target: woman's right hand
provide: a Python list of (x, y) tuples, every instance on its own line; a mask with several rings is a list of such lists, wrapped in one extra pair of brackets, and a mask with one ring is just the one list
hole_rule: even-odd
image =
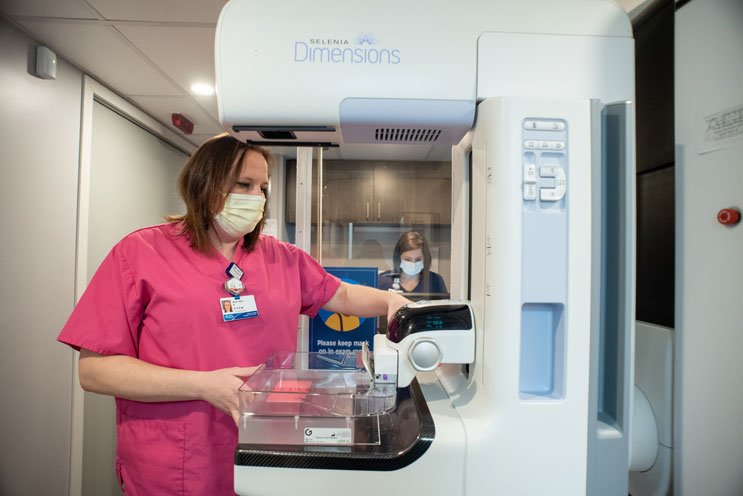
[(102, 355), (87, 349), (81, 348), (79, 362), (79, 377), (82, 388), (87, 391), (114, 396), (135, 401), (150, 402), (162, 402), (204, 400), (232, 417), (237, 424), (239, 417), (239, 400), (238, 391), (245, 379), (253, 374), (259, 367), (236, 367), (207, 371), (198, 371), (169, 368), (151, 364), (130, 356), (118, 355)]
[(232, 367), (202, 373), (199, 388), (202, 399), (208, 402), (219, 410), (224, 412), (231, 416), (237, 426), (239, 419), (239, 403), (238, 390), (246, 378), (252, 375), (259, 367)]

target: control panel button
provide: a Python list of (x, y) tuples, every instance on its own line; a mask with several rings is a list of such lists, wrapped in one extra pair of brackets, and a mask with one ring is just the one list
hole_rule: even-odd
[(540, 188), (540, 201), (547, 201), (551, 202), (558, 201), (556, 190), (553, 188)]
[(524, 148), (532, 150), (565, 150), (565, 144), (563, 141), (549, 140), (524, 140)]
[(443, 357), (442, 353), (435, 341), (427, 339), (415, 341), (409, 350), (408, 355), (411, 363), (416, 370), (423, 371), (428, 371), (437, 367)]
[(737, 208), (731, 207), (733, 208), (726, 208), (719, 211), (717, 215), (718, 222), (724, 225), (733, 226), (739, 223), (741, 218), (741, 213)]
[(523, 179), (525, 183), (536, 183), (538, 178), (537, 176), (536, 167), (534, 164), (527, 164), (524, 168), (524, 179)]
[(558, 174), (558, 170), (562, 169), (558, 166), (543, 166), (541, 167), (540, 168), (540, 176), (543, 177), (556, 177)]
[(537, 187), (535, 183), (524, 183), (523, 194), (523, 199), (529, 201), (536, 200)]
[(539, 168), (541, 177), (554, 177), (554, 188), (540, 188), (540, 201), (560, 201), (565, 196), (566, 188), (566, 178), (564, 170), (558, 166), (543, 166)]
[(556, 131), (562, 131), (565, 129), (565, 125), (563, 122), (546, 120), (542, 121), (532, 120), (526, 120), (523, 125), (524, 129), (529, 130)]

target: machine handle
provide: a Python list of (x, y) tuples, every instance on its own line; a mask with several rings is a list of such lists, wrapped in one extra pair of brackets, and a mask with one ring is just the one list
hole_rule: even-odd
[(369, 218), (370, 210), (369, 202), (367, 202), (366, 205), (366, 219), (368, 222)]
[(631, 340), (634, 319), (629, 302), (633, 300), (633, 284), (634, 264), (632, 256), (634, 249), (634, 173), (634, 140), (631, 103), (622, 102), (605, 106), (601, 114), (602, 134), (601, 209), (601, 244), (602, 248), (600, 273), (605, 301), (595, 303), (602, 308), (598, 331), (602, 345), (599, 351), (599, 370), (597, 406), (600, 415), (609, 419), (623, 430), (627, 426), (631, 412), (629, 408), (633, 385), (629, 373), (631, 369)]
[(381, 202), (378, 202), (377, 209), (377, 221), (379, 221), (381, 217)]

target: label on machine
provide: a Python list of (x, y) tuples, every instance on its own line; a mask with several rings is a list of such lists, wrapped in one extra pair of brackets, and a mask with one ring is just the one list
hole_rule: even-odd
[(332, 428), (308, 427), (304, 429), (304, 444), (352, 444), (352, 428)]

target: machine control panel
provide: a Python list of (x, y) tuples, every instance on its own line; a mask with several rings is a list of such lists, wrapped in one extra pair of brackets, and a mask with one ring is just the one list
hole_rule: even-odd
[(543, 208), (560, 201), (564, 198), (567, 190), (567, 184), (565, 168), (567, 164), (567, 124), (564, 120), (543, 118), (528, 118), (523, 121), (522, 136), (523, 198), (524, 202), (531, 202)]
[(565, 130), (565, 124), (563, 121), (555, 120), (536, 120), (526, 119), (523, 125), (524, 129), (531, 130), (561, 131)]
[(408, 336), (412, 334), (434, 331), (470, 331), (473, 327), (471, 309), (465, 304), (451, 304), (442, 300), (442, 304), (435, 301), (427, 302), (418, 302), (406, 305), (398, 310), (388, 327), (387, 336), (392, 342), (398, 343)]

